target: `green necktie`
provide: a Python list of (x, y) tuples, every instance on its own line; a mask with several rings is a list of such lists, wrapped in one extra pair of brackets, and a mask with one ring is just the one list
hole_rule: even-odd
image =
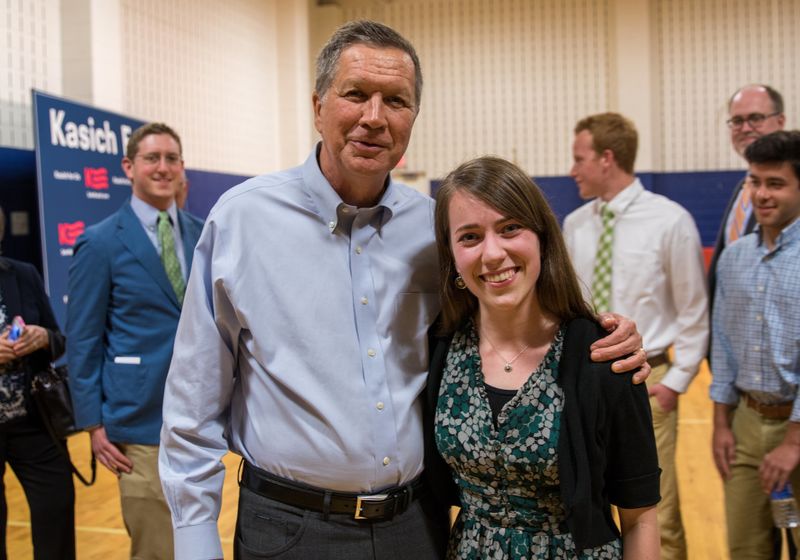
[(592, 287), (592, 293), (596, 312), (601, 313), (609, 310), (611, 297), (613, 245), (614, 223), (614, 214), (607, 204), (603, 204), (601, 208), (602, 230), (599, 240), (596, 254)]
[(176, 251), (174, 238), (169, 216), (166, 211), (160, 211), (158, 219), (158, 238), (161, 249), (161, 259), (167, 275), (170, 282), (180, 303), (182, 303), (185, 291), (185, 285), (181, 270), (180, 263)]

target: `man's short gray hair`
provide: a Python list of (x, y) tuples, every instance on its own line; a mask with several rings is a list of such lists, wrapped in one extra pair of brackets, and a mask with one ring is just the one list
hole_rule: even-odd
[(336, 30), (328, 42), (322, 49), (316, 61), (316, 75), (315, 92), (321, 99), (329, 88), (335, 75), (342, 52), (353, 45), (362, 44), (378, 48), (395, 48), (403, 51), (409, 55), (414, 65), (415, 71), (415, 105), (419, 110), (421, 99), (423, 80), (419, 59), (412, 44), (395, 30), (383, 24), (374, 21), (364, 20), (357, 20), (346, 23)]

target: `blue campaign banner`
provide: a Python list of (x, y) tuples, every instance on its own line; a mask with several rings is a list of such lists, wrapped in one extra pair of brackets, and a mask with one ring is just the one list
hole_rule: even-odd
[(58, 322), (64, 329), (66, 316), (68, 271), (75, 241), (86, 228), (113, 213), (127, 200), (131, 193), (130, 182), (120, 166), (128, 139), (132, 132), (145, 122), (139, 120), (33, 90), (33, 103), (34, 131), (40, 225), (45, 285)]

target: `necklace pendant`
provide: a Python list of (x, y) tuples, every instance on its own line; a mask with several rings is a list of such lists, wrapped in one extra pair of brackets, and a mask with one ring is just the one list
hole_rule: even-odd
[(508, 373), (510, 373), (512, 370), (513, 369), (510, 363), (506, 363), (504, 367), (504, 371)]

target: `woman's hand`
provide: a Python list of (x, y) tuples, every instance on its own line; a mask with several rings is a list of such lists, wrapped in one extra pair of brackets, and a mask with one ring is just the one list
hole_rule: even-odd
[(27, 324), (23, 330), (21, 336), (13, 343), (13, 351), (17, 359), (39, 350), (44, 349), (49, 347), (49, 338), (48, 331), (44, 328), (40, 326)]
[(12, 361), (17, 358), (16, 354), (14, 352), (13, 348), (14, 342), (9, 341), (8, 336), (11, 329), (7, 329), (0, 336), (0, 365), (5, 364)]

